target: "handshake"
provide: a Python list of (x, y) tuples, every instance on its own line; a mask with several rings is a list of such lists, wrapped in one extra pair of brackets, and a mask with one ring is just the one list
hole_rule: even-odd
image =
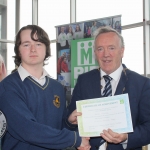
[[(82, 139), (80, 147), (76, 148), (79, 150), (89, 150), (91, 147), (89, 143), (90, 138), (88, 137), (82, 137)], [(81, 116), (83, 114), (81, 112), (77, 112), (77, 110), (74, 110), (70, 116), (69, 115), (68, 121), (72, 124), (77, 124), (77, 116)]]
[(89, 143), (90, 138), (86, 137), (82, 137), (82, 139), (80, 147), (76, 148), (79, 150), (90, 150), (91, 147)]
[[(89, 143), (90, 138), (88, 137), (82, 137), (82, 139), (80, 147), (76, 148), (79, 150), (90, 150), (91, 147)], [(73, 124), (77, 124), (77, 116), (81, 116), (83, 114), (79, 112), (76, 111), (78, 110), (74, 110), (70, 116), (69, 115), (68, 121)]]

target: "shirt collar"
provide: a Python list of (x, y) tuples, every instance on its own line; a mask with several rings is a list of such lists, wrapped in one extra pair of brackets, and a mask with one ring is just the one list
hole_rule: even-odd
[[(122, 63), (119, 68), (117, 70), (110, 74), (109, 73), (110, 78), (111, 76), (116, 82), (118, 79), (121, 75), (123, 68)], [(100, 72), (101, 70), (101, 78), (105, 75), (107, 75), (101, 68)]]
[[(30, 74), (27, 70), (22, 67), (22, 66), (21, 64), (18, 68), (18, 72), (22, 81), (24, 81), (25, 78), (29, 76), (33, 77), (31, 78), (36, 78)], [(43, 69), (43, 75), (39, 78), (41, 79), (45, 77), (46, 76), (50, 77), (50, 76), (44, 68)]]

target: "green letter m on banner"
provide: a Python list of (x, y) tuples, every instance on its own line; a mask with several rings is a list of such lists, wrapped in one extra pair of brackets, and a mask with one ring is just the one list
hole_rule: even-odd
[(85, 49), (81, 49), (81, 65), (86, 64), (92, 64), (92, 56), (91, 58), (92, 54), (92, 48), (88, 48), (88, 49), (86, 52)]
[(78, 64), (77, 62), (78, 66), (93, 65), (95, 65), (95, 58), (92, 56), (94, 55), (93, 46), (92, 47), (93, 43), (92, 42), (94, 41), (81, 41), (83, 42), (78, 42), (77, 45), (77, 52)]

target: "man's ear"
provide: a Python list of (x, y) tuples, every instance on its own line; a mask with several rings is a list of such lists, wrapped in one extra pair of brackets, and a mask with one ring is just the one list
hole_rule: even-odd
[(0, 66), (0, 76), (2, 73), (2, 63)]
[(2, 63), (0, 66), (0, 80), (1, 82), (3, 78), (2, 67)]
[(121, 49), (121, 55), (122, 59), (124, 55), (124, 50), (126, 49), (122, 48)]
[(7, 74), (6, 73), (6, 69), (4, 63), (2, 63), (0, 67), (0, 81), (1, 81), (5, 78)]

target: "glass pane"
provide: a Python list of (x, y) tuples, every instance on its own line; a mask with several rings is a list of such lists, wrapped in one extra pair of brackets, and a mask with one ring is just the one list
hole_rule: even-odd
[(144, 74), (144, 70), (143, 55), (143, 27), (137, 27), (139, 28), (134, 28), (130, 29), (122, 30), (122, 34), (124, 38), (125, 46), (125, 50), (123, 59), (123, 63), (131, 70), (132, 70), (140, 74)]
[(7, 56), (6, 43), (0, 43), (0, 53), (2, 56), (4, 60), (5, 65), (7, 65)]
[(59, 25), (66, 24), (70, 23), (70, 0), (38, 0), (38, 25), (42, 27), (48, 34), (51, 40), (54, 39), (56, 39), (56, 31), (55, 26)]
[(143, 21), (142, 16), (143, 18), (143, 5), (142, 0), (93, 0), (89, 2), (86, 1), (88, 0), (76, 0), (77, 4), (76, 5), (76, 12), (77, 12), (76, 16), (76, 20), (77, 22), (89, 20), (100, 18), (113, 16), (118, 15), (122, 15), (122, 25), (125, 25)]
[(5, 39), (7, 38), (7, 25), (6, 27), (7, 21), (7, 9), (6, 0), (4, 1), (0, 1), (0, 30), (1, 30), (0, 34), (0, 38)]
[(8, 43), (7, 46), (7, 74), (10, 74), (12, 70), (16, 69), (15, 68), (14, 58), (11, 56), (15, 56), (14, 49), (14, 44), (12, 44)]
[(15, 0), (7, 0), (7, 39), (10, 40), (14, 40), (15, 34)]
[(32, 24), (32, 0), (20, 0), (20, 28), (29, 24)]
[(14, 44), (0, 43), (0, 53), (2, 56), (4, 60), (6, 66), (7, 72), (7, 74), (10, 74), (13, 69), (15, 69), (14, 59), (11, 57), (14, 56)]
[(56, 67), (56, 43), (51, 43), (51, 55), (49, 59), (46, 63), (48, 63), (48, 64), (44, 66), (44, 67), (51, 77), (55, 79), (57, 78), (57, 77), (56, 73), (57, 75)]
[[(0, 38), (2, 38), (1, 33), (2, 35), (2, 20), (1, 22), (2, 15), (0, 13)], [(1, 10), (0, 9), (0, 11), (1, 11)]]

